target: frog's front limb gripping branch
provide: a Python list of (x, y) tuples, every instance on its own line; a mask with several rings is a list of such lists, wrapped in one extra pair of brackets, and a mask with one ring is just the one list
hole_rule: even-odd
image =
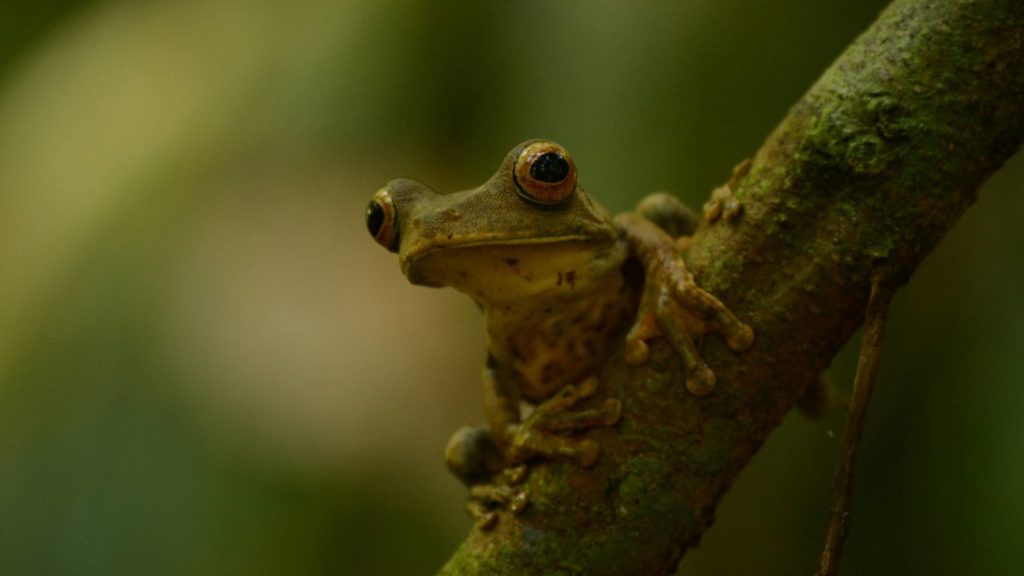
[(683, 359), (686, 372), (686, 387), (694, 395), (705, 395), (714, 388), (716, 376), (701, 357), (695, 339), (711, 332), (718, 332), (733, 351), (743, 351), (752, 346), (754, 331), (741, 321), (720, 301), (697, 285), (678, 252), (676, 241), (654, 223), (637, 214), (625, 213), (616, 217), (615, 221), (630, 245), (632, 254), (643, 264), (645, 274), (643, 292), (636, 320), (626, 337), (626, 362), (632, 365), (644, 364), (650, 354), (647, 340), (664, 335)]

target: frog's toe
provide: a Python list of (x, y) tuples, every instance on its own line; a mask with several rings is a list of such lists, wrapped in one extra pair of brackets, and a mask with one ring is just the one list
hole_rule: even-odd
[(476, 527), (482, 531), (488, 531), (494, 527), (498, 519), (498, 515), (496, 511), (492, 510), (484, 510), (477, 513), (475, 507), (467, 505), (467, 510), (469, 510), (471, 516), (473, 516)]
[(727, 221), (734, 221), (742, 212), (742, 205), (734, 195), (730, 183), (713, 190), (710, 198), (703, 208), (703, 216), (705, 221), (712, 223), (721, 218)]
[(538, 407), (530, 417), (520, 425), (520, 434), (528, 434), (534, 431), (541, 431), (552, 432), (580, 430), (588, 428), (612, 426), (617, 422), (621, 414), (621, 403), (616, 399), (608, 398), (599, 407), (580, 409), (572, 409), (568, 406), (558, 405), (552, 408), (544, 404)]
[(602, 424), (605, 426), (612, 426), (617, 423), (617, 422), (621, 416), (621, 403), (618, 399), (610, 398), (605, 400), (602, 410), (600, 412), (603, 416), (603, 420)]
[(614, 426), (621, 416), (621, 403), (616, 399), (606, 398), (596, 406), (578, 408), (577, 404), (594, 395), (599, 387), (599, 380), (595, 377), (589, 377), (576, 386), (570, 385), (540, 405), (522, 422), (511, 427), (505, 455), (507, 463), (520, 464), (536, 456), (573, 461), (585, 466), (591, 466), (597, 458), (598, 446), (593, 440), (576, 437), (575, 433), (591, 428)]
[(733, 330), (726, 334), (726, 341), (732, 350), (739, 352), (747, 350), (753, 344), (754, 336), (754, 330), (749, 326), (741, 323)]
[(529, 501), (528, 494), (525, 489), (519, 489), (504, 483), (507, 479), (500, 476), (495, 484), (482, 484), (471, 487), (466, 507), (467, 511), (474, 520), (476, 527), (485, 531), (491, 529), (498, 521), (500, 511), (506, 510), (515, 514), (521, 513), (526, 507)]
[(661, 334), (654, 310), (642, 303), (640, 312), (637, 319), (626, 336), (625, 351), (625, 359), (628, 365), (637, 366), (643, 364), (649, 359), (650, 351), (647, 341)]
[(660, 319), (664, 314), (664, 305), (665, 289), (658, 283), (646, 283), (642, 294), (636, 319), (626, 336), (625, 347), (625, 357), (627, 364), (637, 366), (646, 362), (650, 354), (650, 349), (647, 341), (662, 335), (662, 329), (660, 325)]
[(691, 276), (682, 282), (676, 283), (673, 287), (673, 294), (680, 307), (700, 319), (695, 331), (699, 334), (710, 332), (717, 332), (722, 335), (729, 347), (735, 351), (743, 351), (750, 347), (754, 338), (753, 329), (739, 320), (722, 302), (696, 285)]
[(626, 342), (625, 360), (628, 365), (633, 366), (638, 366), (643, 364), (650, 358), (650, 349), (645, 340), (639, 339), (633, 339)]
[(687, 390), (694, 395), (701, 396), (708, 394), (713, 390), (716, 382), (716, 377), (713, 371), (706, 365), (702, 362), (698, 365), (687, 369), (687, 375), (686, 382)]
[(599, 384), (599, 379), (593, 376), (587, 378), (578, 386), (577, 391), (578, 397), (581, 399), (591, 397), (597, 389)]
[(714, 387), (716, 380), (714, 373), (703, 360), (684, 320), (684, 316), (678, 302), (670, 299), (665, 306), (671, 312), (660, 319), (664, 333), (670, 344), (682, 358), (686, 379), (687, 390), (696, 395), (704, 395), (710, 393)]
[(600, 449), (598, 445), (594, 440), (587, 438), (575, 438), (538, 430), (534, 430), (519, 437), (516, 444), (510, 450), (510, 459), (527, 459), (537, 456), (551, 459), (572, 461), (583, 467), (590, 467), (599, 459)]
[(581, 441), (578, 451), (575, 455), (577, 461), (581, 467), (588, 468), (594, 465), (598, 459), (600, 452), (597, 443), (589, 439)]
[(496, 525), (498, 518), (498, 514), (496, 510), (479, 501), (469, 500), (466, 504), (466, 510), (473, 520), (476, 527), (482, 531), (487, 531), (491, 529)]

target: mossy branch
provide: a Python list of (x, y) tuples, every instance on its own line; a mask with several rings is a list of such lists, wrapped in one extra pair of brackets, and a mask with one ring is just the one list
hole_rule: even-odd
[(1024, 137), (1024, 3), (1014, 0), (896, 0), (790, 111), (757, 153), (748, 172), (732, 185), (744, 211), (737, 219), (701, 226), (694, 238), (687, 260), (699, 283), (722, 300), (758, 333), (753, 348), (743, 354), (732, 353), (718, 337), (705, 338), (701, 353), (718, 375), (718, 387), (706, 398), (688, 394), (677, 357), (663, 342), (654, 346), (651, 361), (638, 368), (626, 367), (620, 351), (609, 359), (602, 375), (610, 394), (623, 402), (623, 415), (617, 429), (591, 431), (603, 449), (599, 465), (586, 471), (563, 463), (538, 463), (527, 482), (531, 503), (521, 515), (504, 515), (492, 532), (474, 531), (440, 573), (449, 575), (596, 574), (672, 574), (687, 548), (695, 545), (712, 522), (717, 503), (763, 441), (862, 322), (873, 271), (882, 269), (895, 284), (902, 284), (973, 201), (981, 184), (1018, 149)]

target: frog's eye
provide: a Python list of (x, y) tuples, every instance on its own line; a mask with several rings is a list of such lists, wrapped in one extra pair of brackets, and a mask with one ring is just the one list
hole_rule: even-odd
[(547, 205), (557, 205), (566, 202), (575, 190), (577, 181), (576, 169), (570, 156), (564, 148), (552, 142), (535, 142), (525, 146), (517, 158), (513, 174), (520, 195), (532, 202)]
[(366, 210), (366, 222), (368, 230), (377, 243), (393, 252), (397, 252), (398, 238), (398, 229), (394, 205), (388, 190), (384, 188), (376, 192)]

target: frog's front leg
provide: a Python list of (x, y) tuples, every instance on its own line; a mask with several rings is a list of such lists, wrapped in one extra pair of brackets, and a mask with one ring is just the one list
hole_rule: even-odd
[(697, 286), (678, 253), (676, 241), (651, 221), (637, 214), (627, 213), (616, 217), (615, 223), (623, 232), (630, 246), (631, 252), (643, 265), (645, 273), (644, 287), (637, 318), (627, 337), (626, 361), (635, 365), (645, 362), (649, 354), (647, 340), (662, 335), (666, 336), (683, 360), (686, 373), (686, 384), (689, 391), (698, 395), (708, 394), (715, 385), (715, 375), (700, 357), (694, 339), (710, 332), (719, 332), (734, 351), (746, 350), (752, 343), (754, 334), (751, 328), (738, 320), (718, 299)]
[(483, 379), (485, 398), (485, 412), (492, 435), (510, 465), (521, 464), (534, 457), (568, 460), (585, 467), (593, 465), (598, 458), (598, 446), (593, 440), (569, 435), (574, 431), (595, 427), (613, 426), (621, 415), (621, 405), (617, 399), (607, 399), (596, 408), (576, 409), (577, 404), (593, 395), (598, 386), (598, 380), (591, 376), (578, 385), (568, 385), (552, 397), (538, 405), (525, 420), (519, 421), (519, 397), (514, 387), (499, 377), (492, 360), (490, 366), (484, 370)]

